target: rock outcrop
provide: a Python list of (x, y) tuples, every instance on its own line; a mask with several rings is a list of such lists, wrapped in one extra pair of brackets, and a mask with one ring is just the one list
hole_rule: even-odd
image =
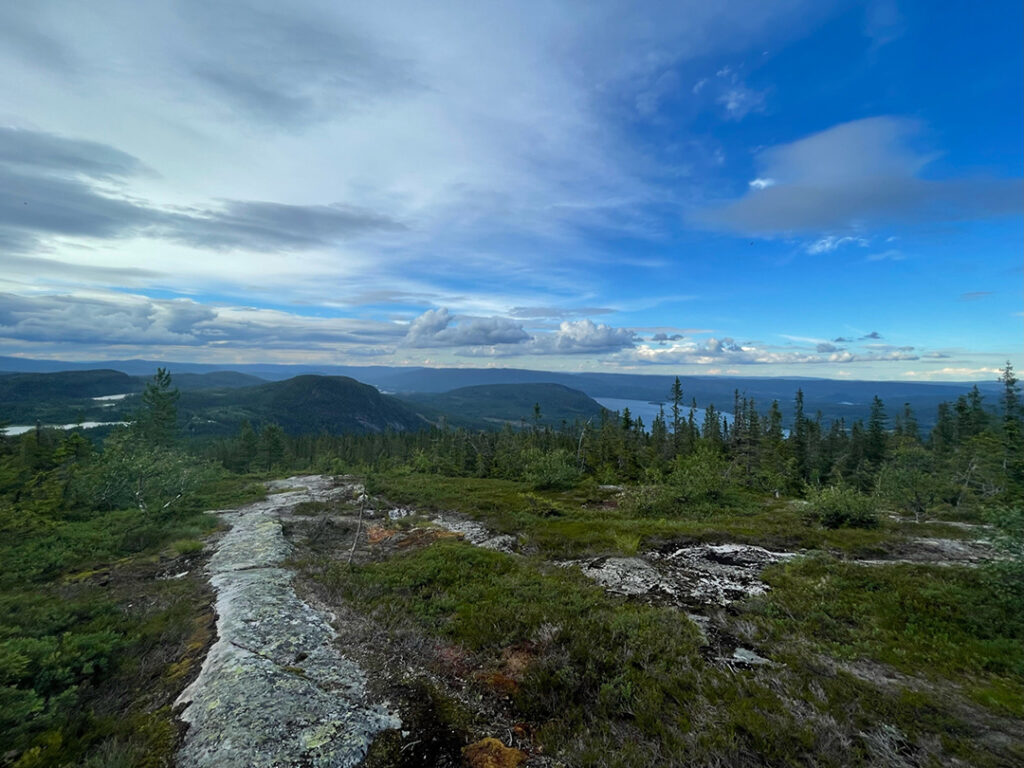
[(302, 501), (326, 501), (347, 489), (334, 489), (329, 478), (315, 476), (291, 478), (271, 484), (271, 489), (295, 489), (220, 515), (232, 528), (219, 542), (208, 566), (216, 593), (218, 639), (208, 654), (198, 678), (179, 697), (178, 704), (187, 705), (181, 716), (190, 726), (176, 760), (181, 768), (298, 768), (345, 768), (360, 763), (377, 733), (400, 726), (400, 721), (381, 704), (368, 701), (363, 670), (339, 651), (337, 634), (326, 617), (298, 598), (292, 586), (292, 573), (280, 565), (290, 553), (278, 517)]

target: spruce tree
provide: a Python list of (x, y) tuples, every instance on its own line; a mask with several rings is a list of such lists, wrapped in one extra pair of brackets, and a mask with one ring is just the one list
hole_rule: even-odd
[(135, 416), (134, 429), (137, 435), (148, 444), (163, 447), (168, 447), (173, 444), (177, 430), (177, 402), (181, 393), (175, 388), (171, 389), (171, 377), (168, 369), (160, 368), (147, 384), (141, 398), (142, 406)]

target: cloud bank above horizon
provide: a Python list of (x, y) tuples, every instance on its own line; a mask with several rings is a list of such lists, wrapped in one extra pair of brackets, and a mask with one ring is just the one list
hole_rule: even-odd
[[(200, 361), (505, 366), (551, 369), (894, 378), (982, 378), (1021, 350), (1021, 42), (1008, 33), (1021, 10), (1000, 2), (969, 19), (931, 14), (924, 3), (886, 3), (899, 25), (879, 31), (877, 3), (658, 3), (641, 14), (626, 3), (397, 4), (355, 8), (311, 0), (287, 6), (248, 0), (231, 9), (185, 0), (137, 4), (110, 0), (88, 5), (56, 1), (0, 9), (0, 326), (0, 354), (86, 360), (140, 357)], [(912, 62), (951, 28), (965, 28), (935, 72), (921, 72)], [(988, 89), (976, 89), (962, 62), (984, 70)]]

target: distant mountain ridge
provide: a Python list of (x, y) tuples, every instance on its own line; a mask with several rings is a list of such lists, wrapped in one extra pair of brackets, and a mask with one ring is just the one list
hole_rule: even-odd
[[(877, 395), (884, 401), (890, 416), (902, 411), (904, 403), (910, 403), (924, 429), (933, 424), (938, 403), (953, 401), (976, 384), (990, 407), (994, 407), (1000, 386), (995, 380), (978, 382), (855, 381), (811, 378), (680, 376), (687, 406), (694, 397), (701, 409), (712, 403), (721, 410), (731, 411), (734, 389), (756, 400), (760, 410), (766, 411), (773, 400), (778, 400), (786, 420), (791, 418), (793, 398), (798, 388), (804, 391), (806, 413), (812, 416), (820, 410), (826, 420), (843, 418), (849, 421), (867, 418), (872, 398)], [(584, 392), (588, 397), (667, 401), (674, 376), (663, 374), (583, 373), (550, 372), (508, 368), (447, 368), (258, 364), (232, 365), (235, 375), (257, 376), (271, 381), (308, 374), (346, 376), (376, 387), (386, 393), (441, 393), (465, 387), (504, 384), (558, 384)], [(151, 376), (157, 367), (168, 367), (177, 381), (191, 374), (207, 374), (223, 369), (222, 365), (138, 360), (80, 363), (0, 357), (0, 370), (81, 370), (89, 367), (111, 369), (135, 375)]]

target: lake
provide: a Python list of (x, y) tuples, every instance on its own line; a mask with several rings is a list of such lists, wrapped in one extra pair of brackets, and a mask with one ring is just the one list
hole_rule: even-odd
[[(609, 410), (621, 413), (627, 407), (633, 419), (642, 418), (645, 430), (649, 431), (661, 408), (664, 407), (666, 422), (671, 422), (671, 402), (661, 403), (640, 400), (613, 398), (592, 398), (598, 403)], [(695, 411), (695, 420), (698, 426), (703, 426), (704, 408), (700, 407)], [(689, 407), (685, 406), (681, 411), (681, 418), (687, 419), (689, 414)], [(731, 425), (733, 417), (732, 413), (720, 411), (720, 415), (725, 416)]]
[[(77, 428), (88, 429), (105, 426), (124, 425), (130, 423), (121, 421), (117, 422), (106, 422), (84, 421), (79, 423), (59, 425), (53, 425), (45, 424), (40, 426), (45, 428), (56, 429), (72, 429)], [(1, 429), (5, 435), (10, 436), (20, 435), (35, 429), (36, 425), (11, 425)]]

